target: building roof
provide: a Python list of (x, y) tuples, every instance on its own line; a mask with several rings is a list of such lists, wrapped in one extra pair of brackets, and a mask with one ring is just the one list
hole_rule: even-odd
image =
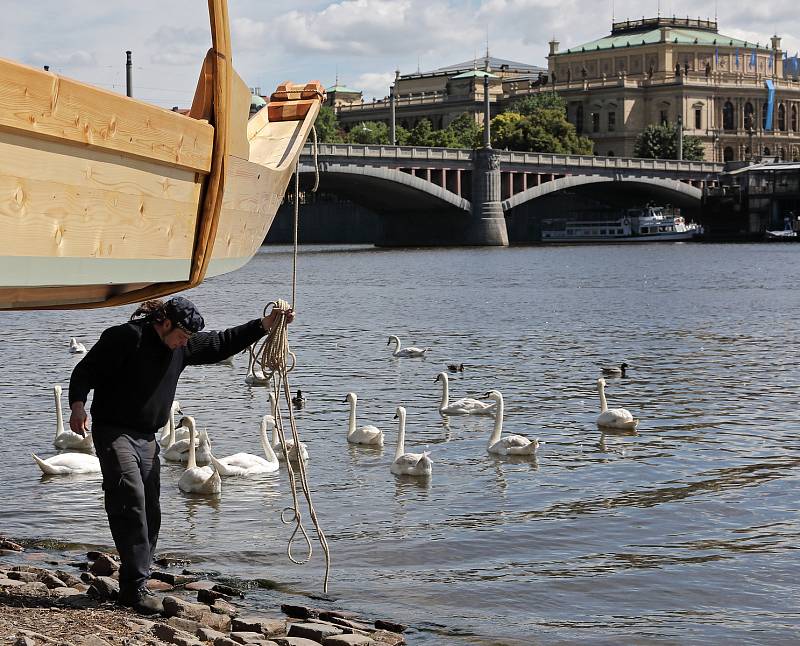
[[(504, 66), (509, 70), (524, 72), (530, 72), (547, 71), (546, 69), (536, 65), (518, 62), (489, 56), (488, 59), (490, 69), (498, 70), (503, 68)], [(460, 72), (472, 70), (479, 66), (483, 67), (487, 61), (486, 56), (476, 59), (435, 69), (435, 72), (443, 73), (454, 72)]]
[[(571, 47), (561, 54), (571, 54), (586, 51), (591, 51), (630, 47), (654, 44), (661, 41), (661, 27), (651, 28), (645, 27), (641, 29), (620, 30), (616, 29), (608, 36), (576, 46)], [(676, 28), (670, 26), (668, 37), (669, 42), (681, 44), (696, 44), (701, 45), (735, 47), (765, 51), (771, 51), (770, 47), (720, 34), (713, 30), (706, 29)]]
[(459, 79), (479, 77), (499, 78), (497, 75), (481, 70), (474, 69), (467, 72), (463, 72), (452, 77), (452, 79)]
[(346, 93), (361, 94), (362, 92), (361, 90), (357, 90), (353, 89), (343, 86), (337, 84), (328, 88), (326, 88), (326, 92), (329, 93), (337, 92), (340, 93)]

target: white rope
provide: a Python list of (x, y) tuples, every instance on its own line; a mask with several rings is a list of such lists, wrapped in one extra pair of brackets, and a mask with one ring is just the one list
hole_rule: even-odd
[[(276, 402), (275, 421), (288, 471), (293, 506), (281, 510), (281, 522), (295, 525), (287, 545), (287, 556), (293, 563), (303, 564), (309, 561), (313, 553), (311, 540), (303, 524), (297, 492), (295, 473), (290, 459), (280, 402), (280, 394), (283, 393), (288, 412), (288, 419), (296, 454), (300, 484), (307, 504), (308, 512), (325, 555), (326, 565), (323, 589), (327, 594), (331, 564), (330, 551), (326, 538), (317, 518), (311, 495), (301, 451), (301, 444), (293, 411), (288, 375), (296, 366), (296, 356), (291, 350), (288, 337), (288, 324), (285, 316), (278, 316), (265, 339), (254, 353), (254, 362), (260, 365), (264, 374), (272, 383)], [(270, 306), (281, 312), (296, 308), (296, 297), (299, 215), (299, 161), (294, 176), (294, 242), (292, 276), (292, 305), (282, 299), (265, 306), (264, 316)], [(302, 537), (307, 547), (307, 555), (303, 558), (295, 558), (292, 545), (299, 533)], [(316, 130), (312, 129), (314, 137), (314, 161), (317, 177), (313, 191), (317, 189), (319, 174), (316, 151), (317, 145)]]

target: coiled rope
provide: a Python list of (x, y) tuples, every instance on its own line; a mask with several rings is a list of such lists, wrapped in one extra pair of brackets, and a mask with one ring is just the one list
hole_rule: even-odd
[[(327, 594), (331, 564), (330, 551), (326, 538), (318, 520), (310, 492), (304, 461), (301, 456), (301, 445), (291, 401), (291, 390), (287, 376), (296, 366), (296, 357), (289, 344), (287, 319), (284, 315), (277, 317), (266, 337), (254, 352), (254, 362), (261, 366), (263, 373), (271, 381), (277, 404), (282, 391), (286, 403), (289, 424), (297, 458), (299, 479), (310, 517), (325, 555), (326, 565), (323, 589)], [(281, 523), (295, 525), (287, 545), (287, 556), (294, 564), (303, 564), (309, 561), (313, 553), (312, 542), (303, 524), (296, 484), (296, 476), (290, 459), (280, 404), (275, 409), (275, 423), (288, 471), (293, 504), (281, 511)], [(294, 242), (292, 272), (292, 305), (283, 300), (268, 303), (264, 310), (265, 317), (270, 306), (281, 312), (296, 308), (296, 298), (299, 216), (299, 159), (294, 172)], [(304, 541), (308, 552), (304, 558), (296, 558), (293, 553), (293, 544), (299, 534)], [(312, 127), (315, 176), (315, 182), (312, 191), (316, 191), (319, 183), (316, 129)]]

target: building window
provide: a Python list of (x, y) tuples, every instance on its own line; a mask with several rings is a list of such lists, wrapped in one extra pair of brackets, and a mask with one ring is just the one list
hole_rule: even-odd
[(734, 157), (734, 151), (732, 147), (728, 146), (724, 148), (723, 155), (723, 160), (726, 162), (733, 161)]
[(608, 114), (608, 132), (614, 132), (616, 123), (616, 112), (610, 111)]
[(667, 124), (669, 120), (668, 115), (668, 111), (666, 110), (661, 110), (660, 113), (660, 118), (659, 122), (661, 126)]
[(600, 130), (600, 114), (594, 111), (591, 116), (592, 116), (592, 131), (597, 134)]
[(582, 134), (584, 130), (584, 109), (583, 105), (578, 105), (576, 112), (576, 131), (578, 135)]
[(730, 101), (726, 101), (723, 107), (723, 129), (727, 131), (735, 130), (735, 117), (734, 106)]
[(747, 102), (744, 107), (744, 126), (746, 130), (749, 130), (755, 128), (754, 117), (754, 108), (751, 102)]
[(769, 147), (765, 147), (763, 151), (764, 156), (770, 156), (771, 152)]
[(792, 104), (790, 114), (790, 123), (792, 132), (797, 132), (798, 128), (798, 119), (797, 106)]
[(609, 150), (607, 154), (607, 157), (615, 157), (615, 154), (613, 150)]
[(782, 102), (778, 107), (778, 129), (781, 131), (786, 131), (786, 110), (785, 106)]
[(697, 107), (694, 111), (694, 122), (695, 120), (694, 126), (696, 130), (702, 129), (702, 109)]

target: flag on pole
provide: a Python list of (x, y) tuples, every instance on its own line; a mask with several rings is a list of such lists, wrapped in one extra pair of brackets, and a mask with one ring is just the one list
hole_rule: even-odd
[(739, 50), (738, 46), (735, 50), (735, 65), (738, 70), (739, 67)]
[(750, 67), (755, 69), (757, 61), (756, 50), (752, 48), (751, 52), (750, 63)]

